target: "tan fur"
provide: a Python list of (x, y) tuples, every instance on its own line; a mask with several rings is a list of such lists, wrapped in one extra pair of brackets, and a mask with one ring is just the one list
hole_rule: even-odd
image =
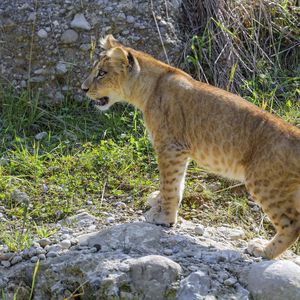
[[(288, 248), (300, 235), (300, 130), (286, 123), (280, 119), (262, 110), (238, 96), (223, 90), (195, 80), (184, 72), (161, 62), (144, 53), (123, 46), (109, 35), (101, 41), (105, 49), (96, 65), (82, 87), (92, 99), (98, 99), (105, 96), (109, 96), (109, 103), (99, 109), (106, 110), (115, 102), (124, 100), (138, 107), (143, 113), (146, 126), (157, 154), (160, 174), (160, 192), (158, 199), (159, 207), (146, 218), (151, 222), (167, 225), (177, 223), (177, 208), (181, 201), (185, 171), (189, 158), (196, 160), (199, 164), (220, 175), (245, 182), (247, 189), (269, 217), (278, 232), (271, 242), (265, 247), (257, 244), (252, 253), (270, 258), (276, 257)], [(94, 78), (100, 68), (108, 73), (101, 79)]]

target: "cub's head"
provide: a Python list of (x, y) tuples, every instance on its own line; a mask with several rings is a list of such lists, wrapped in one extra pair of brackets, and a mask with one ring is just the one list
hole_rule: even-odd
[(126, 48), (119, 43), (111, 34), (101, 40), (101, 45), (104, 50), (100, 55), (99, 59), (94, 62), (91, 72), (85, 81), (82, 83), (81, 88), (91, 99), (95, 101), (96, 106), (101, 110), (107, 110), (110, 106), (116, 102), (125, 100), (127, 87), (129, 81), (138, 68), (138, 63), (128, 48)]

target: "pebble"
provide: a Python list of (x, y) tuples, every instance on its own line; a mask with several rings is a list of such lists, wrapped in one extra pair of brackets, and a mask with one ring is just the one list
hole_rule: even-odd
[(7, 261), (11, 259), (14, 255), (14, 253), (9, 252), (7, 253), (0, 253), (0, 261)]
[(224, 281), (224, 284), (227, 286), (232, 286), (238, 281), (234, 278), (232, 277), (229, 278)]
[(173, 250), (171, 249), (164, 249), (164, 251), (163, 251), (165, 255), (169, 255), (167, 256), (173, 255)]
[(76, 42), (78, 38), (79, 37), (77, 32), (71, 29), (66, 30), (63, 34), (62, 33), (61, 40), (62, 42), (67, 44)]
[(58, 64), (57, 62), (56, 68), (55, 66), (56, 72), (57, 74), (62, 75), (66, 74), (68, 72), (67, 65), (65, 63), (61, 62), (59, 62)]
[(113, 217), (109, 217), (105, 220), (107, 224), (108, 223), (114, 223), (115, 222), (115, 218)]
[(88, 231), (95, 231), (97, 227), (96, 225), (91, 225), (88, 227)]
[(47, 38), (48, 34), (46, 30), (44, 29), (40, 29), (37, 33), (38, 36), (43, 39)]
[(55, 245), (47, 246), (46, 245), (45, 250), (48, 252), (58, 252), (62, 250), (62, 249), (61, 245), (57, 244), (53, 244)]
[(46, 132), (41, 132), (37, 134), (36, 133), (35, 138), (37, 140), (41, 140), (47, 136), (49, 134)]
[(31, 12), (33, 13), (30, 13), (28, 17), (28, 21), (35, 21), (36, 19), (36, 12)]
[(81, 50), (85, 51), (89, 51), (91, 49), (91, 45), (89, 44), (82, 44), (80, 47)]
[(79, 13), (75, 15), (74, 18), (71, 23), (71, 27), (77, 29), (81, 29), (89, 31), (91, 29), (91, 25), (88, 22), (83, 14)]
[(115, 207), (116, 206), (122, 209), (124, 209), (128, 206), (123, 202), (119, 201), (115, 203)]
[(1, 265), (7, 268), (11, 266), (11, 263), (8, 261), (1, 261)]
[(71, 241), (67, 239), (62, 241), (61, 241), (59, 245), (64, 249), (69, 249), (71, 246)]
[(41, 260), (46, 260), (46, 255), (45, 254), (41, 254), (37, 256), (39, 257), (38, 258)]
[(86, 240), (81, 240), (83, 241), (79, 241), (79, 245), (80, 247), (84, 247), (88, 246), (88, 241)]
[(46, 256), (50, 258), (57, 257), (58, 255), (58, 253), (56, 252), (50, 251), (52, 252), (48, 252)]
[(18, 255), (17, 255), (13, 257), (10, 262), (13, 266), (14, 265), (22, 261), (22, 257)]
[(205, 230), (204, 226), (200, 224), (198, 224), (195, 228), (194, 230), (195, 234), (199, 235), (203, 235)]
[(41, 238), (43, 239), (38, 240), (38, 242), (40, 245), (40, 246), (44, 248), (45, 247), (51, 244), (51, 243), (50, 239), (46, 238)]
[(31, 257), (30, 261), (33, 263), (36, 263), (38, 260), (39, 259), (38, 256), (35, 256)]
[(128, 23), (134, 23), (135, 22), (135, 18), (132, 16), (127, 16), (126, 20), (127, 20)]
[(233, 228), (226, 227), (222, 226), (223, 227), (218, 227), (217, 230), (222, 233), (225, 237), (231, 240), (235, 240), (242, 239), (245, 237), (245, 233), (243, 229)]
[(61, 235), (61, 239), (63, 240), (67, 240), (71, 239), (71, 235), (67, 233), (65, 233)]
[(26, 193), (19, 190), (20, 189), (16, 189), (12, 192), (11, 196), (12, 200), (16, 201), (17, 203), (24, 204), (28, 204), (29, 202), (29, 197)]

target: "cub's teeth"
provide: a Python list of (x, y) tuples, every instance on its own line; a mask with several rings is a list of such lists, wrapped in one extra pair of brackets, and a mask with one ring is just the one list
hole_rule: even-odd
[(107, 96), (103, 97), (102, 97), (96, 100), (95, 99), (95, 104), (100, 106), (104, 106), (104, 105), (108, 104), (109, 100), (109, 97), (105, 97)]

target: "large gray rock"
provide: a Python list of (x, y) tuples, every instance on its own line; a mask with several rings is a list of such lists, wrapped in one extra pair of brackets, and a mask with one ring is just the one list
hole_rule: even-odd
[(249, 273), (248, 282), (248, 288), (254, 300), (293, 300), (300, 299), (300, 267), (294, 263), (290, 261), (285, 260), (279, 261), (268, 261), (253, 265)]
[(143, 223), (131, 223), (108, 228), (102, 231), (83, 235), (78, 237), (79, 243), (80, 245), (85, 246), (92, 247), (96, 245), (101, 245), (101, 249), (104, 251), (109, 251), (117, 249), (124, 249), (124, 251), (128, 253), (133, 252), (137, 252), (147, 254), (155, 254), (160, 252), (163, 248), (161, 244), (157, 242), (163, 235), (162, 228), (153, 224)]
[(169, 299), (168, 295), (172, 297), (172, 291), (170, 288), (172, 284), (177, 280), (182, 270), (181, 266), (168, 258), (162, 256), (154, 255), (150, 255), (136, 259), (132, 259), (128, 261), (130, 268), (130, 273), (132, 281), (132, 285), (134, 286), (135, 290), (141, 292), (145, 295), (144, 300), (154, 300), (152, 299), (160, 300)]

